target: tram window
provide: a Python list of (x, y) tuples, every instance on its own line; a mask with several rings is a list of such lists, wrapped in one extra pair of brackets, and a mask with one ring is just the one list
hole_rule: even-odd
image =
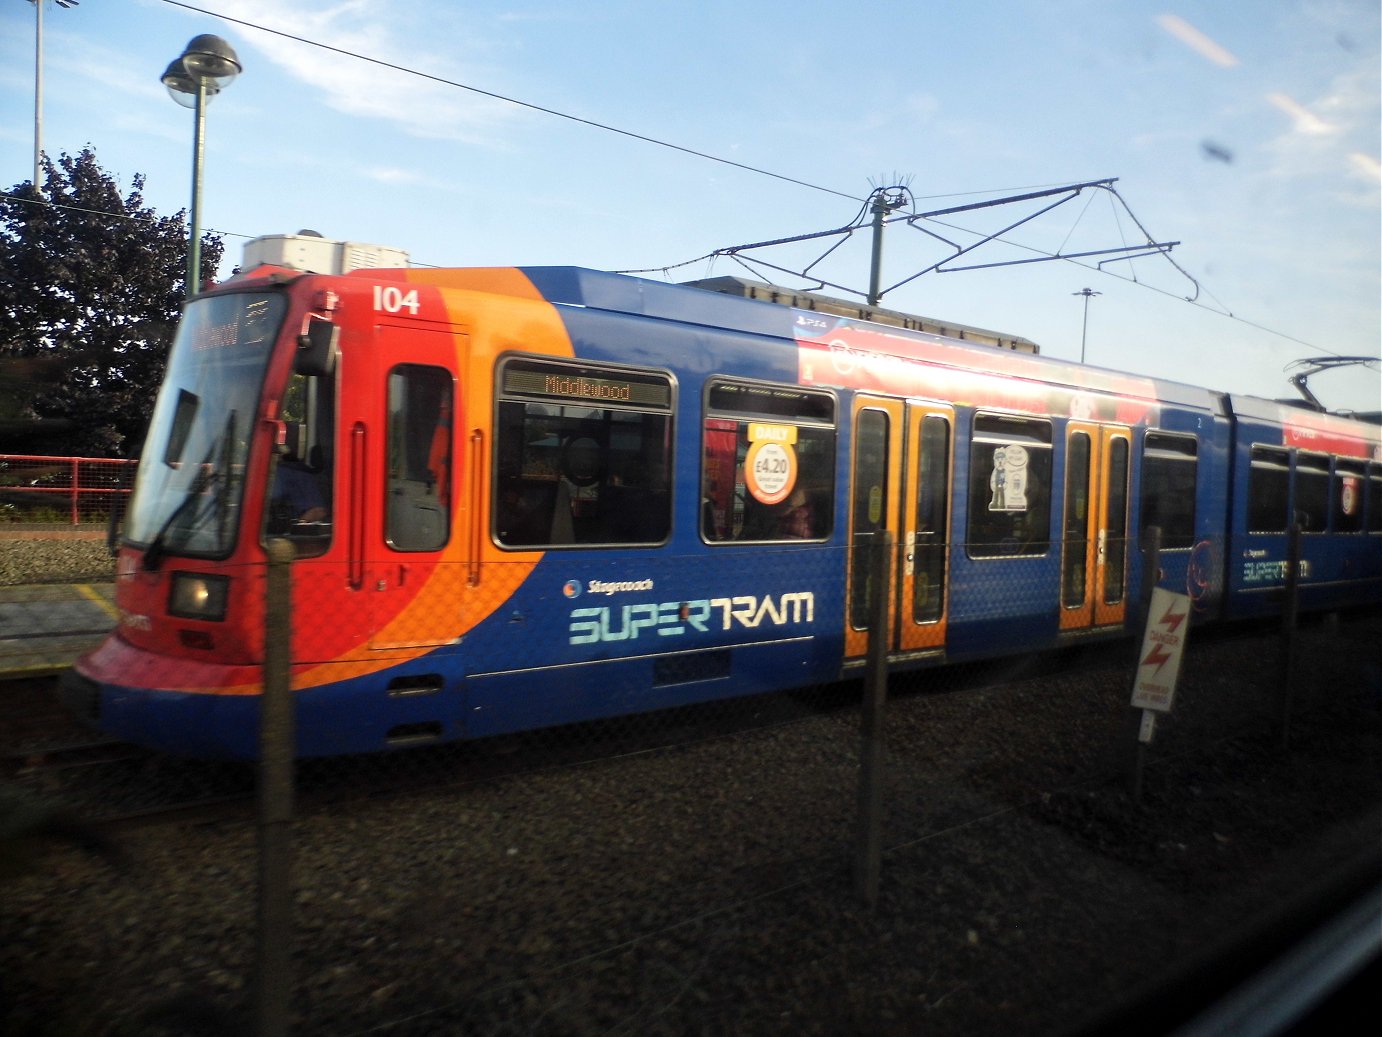
[(915, 578), (913, 584), (913, 621), (918, 623), (935, 622), (941, 618), (944, 604), (944, 585), (948, 548), (950, 422), (945, 418), (928, 414), (923, 420), (920, 438), (919, 476), (916, 480), (916, 491), (914, 524), (916, 533), (914, 549)]
[(393, 368), (388, 377), (388, 416), (386, 450), (386, 481), (385, 537), (390, 546), (399, 551), (427, 551), (439, 549), (448, 539), (450, 524), (452, 379), (447, 369), (406, 363)]
[(1338, 458), (1335, 463), (1335, 470), (1331, 494), (1333, 513), (1333, 528), (1336, 533), (1360, 533), (1364, 531), (1365, 511), (1365, 492), (1367, 469), (1365, 462)]
[(1197, 440), (1193, 437), (1154, 432), (1148, 432), (1144, 446), (1140, 501), (1140, 531), (1144, 538), (1149, 527), (1158, 526), (1161, 532), (1160, 547), (1164, 550), (1191, 548), (1195, 541), (1194, 511), (1197, 485)]
[(977, 414), (974, 420), (974, 432), (970, 455), (967, 552), (972, 558), (990, 558), (1043, 555), (1049, 550), (1052, 478), (1052, 435), (1050, 422), (1007, 415)]
[(1248, 531), (1253, 532), (1284, 532), (1287, 527), (1289, 500), (1289, 456), (1286, 451), (1254, 446), (1251, 455), (1248, 502)]
[(854, 537), (851, 566), (853, 574), (849, 605), (852, 628), (860, 630), (868, 629), (870, 608), (874, 595), (872, 586), (873, 570), (869, 563), (872, 535), (886, 529), (891, 506), (888, 495), (890, 420), (886, 411), (865, 408), (859, 412), (854, 431), (854, 484), (852, 496), (852, 514)]
[(1328, 456), (1302, 453), (1297, 456), (1295, 479), (1294, 519), (1306, 533), (1324, 532), (1328, 527), (1330, 504), (1330, 468)]
[(1125, 590), (1124, 579), (1127, 543), (1127, 515), (1129, 460), (1130, 444), (1126, 438), (1118, 437), (1111, 440), (1108, 447), (1107, 476), (1108, 480), (1104, 601), (1108, 604), (1114, 604), (1123, 600)]
[(500, 373), (493, 539), (503, 547), (528, 549), (559, 546), (653, 544), (665, 541), (671, 529), (672, 382), (665, 374), (593, 367), (514, 357), (503, 364)]
[(1091, 463), (1091, 439), (1086, 431), (1077, 431), (1070, 434), (1067, 445), (1066, 460), (1065, 529), (1064, 533), (1065, 547), (1062, 569), (1062, 604), (1067, 607), (1078, 607), (1085, 604), (1088, 574), (1086, 570), (1089, 521), (1088, 504), (1090, 467)]
[(819, 540), (828, 537), (833, 526), (835, 427), (835, 398), (829, 393), (792, 386), (715, 380), (707, 388), (702, 450), (700, 533), (708, 543)]
[(200, 400), (198, 396), (184, 389), (179, 389), (178, 396), (168, 440), (163, 459), (166, 465), (175, 466), (181, 461), (188, 437), (193, 427), (196, 413), (200, 406)]
[(266, 534), (274, 536), (286, 536), (295, 542), (298, 558), (324, 553), (329, 546), (332, 532), (334, 471), (334, 380), (331, 376), (312, 377), (293, 373), (283, 394), (280, 415), (284, 430), (284, 441), (274, 469), (273, 483), (266, 519)]

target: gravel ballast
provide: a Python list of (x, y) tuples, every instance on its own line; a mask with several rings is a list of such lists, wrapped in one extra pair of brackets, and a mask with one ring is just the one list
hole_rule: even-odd
[[(530, 738), (456, 754), (452, 783), (402, 795), (369, 795), (371, 764), (303, 769), (304, 784), (338, 780), (341, 796), (304, 798), (293, 826), (292, 1032), (299, 1034), (991, 1034), (1072, 1032), (1094, 1025), (1140, 991), (1367, 860), (1373, 879), (1382, 823), (1382, 693), (1376, 661), (1382, 617), (1311, 623), (1301, 636), (1302, 677), (1287, 750), (1272, 720), (1276, 642), (1261, 635), (1198, 645), (1183, 676), (1175, 714), (1160, 727), (1136, 804), (1119, 773), (1127, 755), (1127, 672), (1119, 667), (1040, 674), (994, 670), (990, 686), (938, 691), (898, 678), (886, 712), (887, 769), (881, 888), (872, 910), (860, 902), (852, 870), (858, 796), (859, 714), (851, 708), (815, 713), (823, 697), (802, 696), (800, 720), (577, 764), (548, 767), (550, 741)], [(0, 911), (0, 1031), (22, 1035), (252, 1032), (258, 851), (253, 818), (223, 815), (192, 823), (118, 829), (118, 863), (63, 845), (45, 845), (26, 873), (5, 876)], [(1119, 1032), (1161, 1032), (1152, 1009), (1143, 1004)], [(519, 765), (497, 778), (485, 761), (515, 753)]]
[(110, 554), (104, 535), (90, 532), (80, 534), (28, 533), (22, 535), (0, 527), (0, 586), (35, 584), (91, 582), (110, 582), (114, 577), (114, 560)]

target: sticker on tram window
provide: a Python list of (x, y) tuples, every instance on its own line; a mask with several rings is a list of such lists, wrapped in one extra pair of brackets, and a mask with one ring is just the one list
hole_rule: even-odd
[(999, 512), (1025, 512), (1028, 507), (1026, 494), (1028, 471), (1028, 451), (1023, 447), (1013, 443), (995, 449), (993, 455), (993, 467), (989, 481), (991, 495), (988, 510)]
[(1359, 511), (1361, 480), (1355, 477), (1348, 476), (1341, 478), (1340, 508), (1343, 515), (1350, 516), (1356, 515)]
[(797, 440), (797, 428), (793, 426), (768, 424), (754, 422), (749, 425), (748, 435), (751, 444), (745, 459), (745, 484), (753, 498), (766, 505), (776, 504), (786, 499), (795, 486), (798, 466), (795, 444)]

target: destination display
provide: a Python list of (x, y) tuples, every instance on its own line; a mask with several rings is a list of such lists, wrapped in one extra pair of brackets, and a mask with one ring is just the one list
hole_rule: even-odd
[(603, 403), (614, 403), (671, 409), (671, 387), (668, 379), (656, 376), (614, 374), (602, 371), (597, 375), (563, 366), (523, 362), (506, 365), (502, 381), (502, 393)]
[[(224, 299), (204, 301), (189, 309), (181, 332), (193, 351), (200, 352), (231, 347), (263, 344), (271, 339), (277, 327), (283, 307), (282, 300), (276, 297), (235, 296)], [(235, 305), (242, 298), (243, 304)]]

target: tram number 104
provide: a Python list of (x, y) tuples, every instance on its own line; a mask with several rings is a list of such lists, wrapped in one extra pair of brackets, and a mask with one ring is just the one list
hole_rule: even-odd
[(397, 286), (375, 284), (373, 288), (373, 308), (377, 311), (393, 314), (406, 311), (411, 315), (417, 315), (420, 305), (418, 292), (416, 288), (405, 291)]

